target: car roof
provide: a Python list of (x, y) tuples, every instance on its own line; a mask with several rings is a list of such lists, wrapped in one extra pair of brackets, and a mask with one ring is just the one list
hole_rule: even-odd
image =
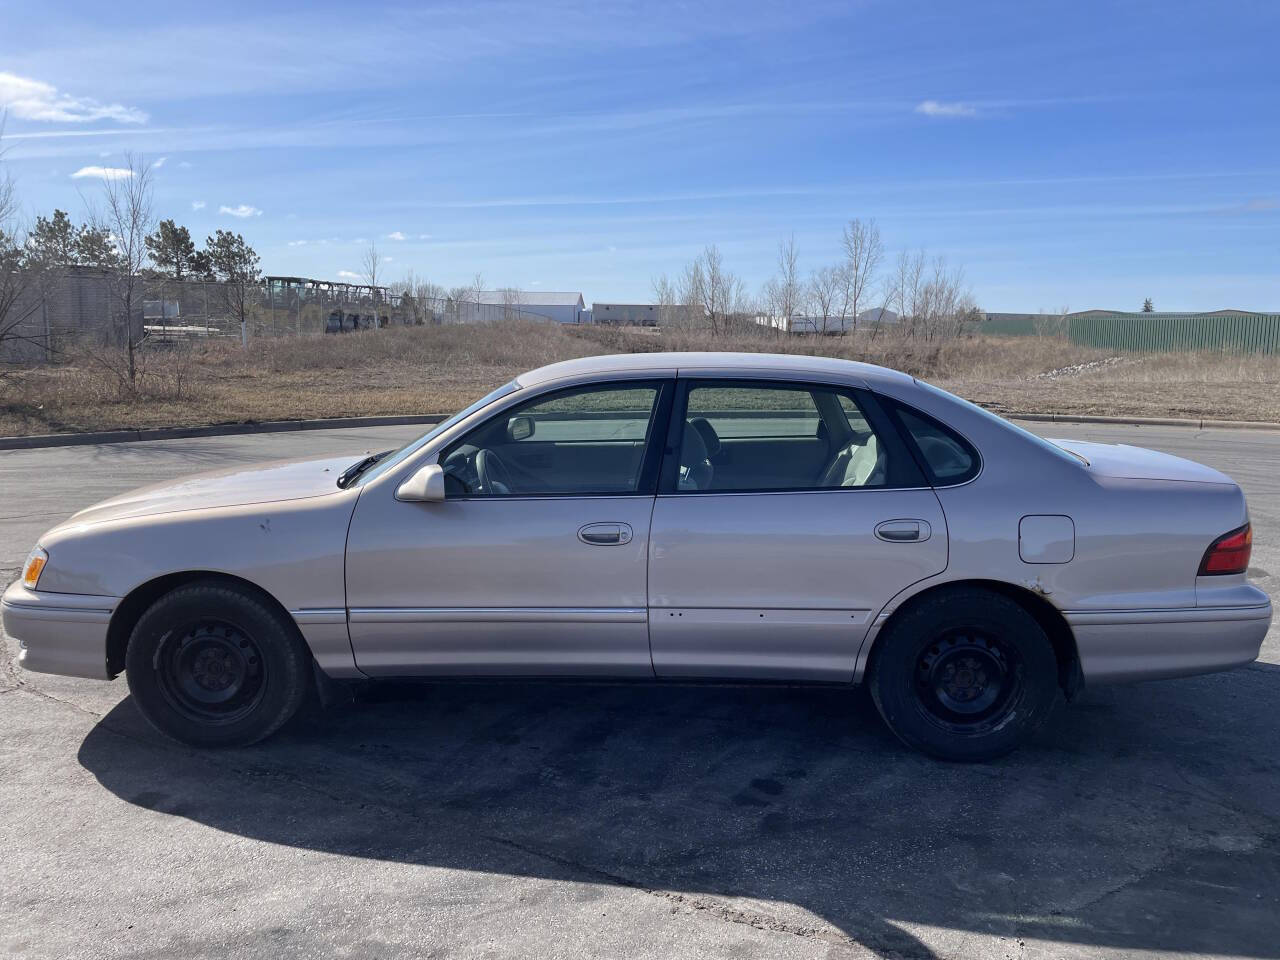
[(587, 357), (554, 363), (522, 374), (516, 380), (523, 387), (530, 387), (562, 379), (650, 371), (667, 375), (685, 371), (706, 372), (720, 370), (734, 373), (769, 374), (785, 380), (790, 375), (815, 374), (862, 381), (869, 386), (887, 382), (911, 384), (912, 376), (885, 367), (854, 361), (804, 355), (739, 352), (649, 352)]

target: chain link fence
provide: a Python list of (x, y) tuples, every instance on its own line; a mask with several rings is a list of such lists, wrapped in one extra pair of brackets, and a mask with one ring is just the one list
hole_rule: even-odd
[[(417, 326), (459, 323), (484, 324), (519, 318), (546, 320), (527, 307), (446, 299), (420, 299), (384, 288), (292, 278), (269, 278), (246, 286), (216, 282), (135, 277), (127, 299), (122, 289), (123, 278), (107, 270), (74, 267), (31, 279), (12, 308), (0, 349), (0, 363), (17, 364), (56, 362), (77, 342), (121, 346), (127, 336), (145, 345), (217, 339), (256, 339), (374, 331), (394, 326)], [(126, 301), (132, 316), (124, 318)]]

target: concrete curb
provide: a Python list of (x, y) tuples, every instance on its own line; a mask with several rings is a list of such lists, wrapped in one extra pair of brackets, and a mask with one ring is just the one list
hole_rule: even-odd
[[(447, 414), (358, 417), (259, 422), (191, 427), (159, 428), (12, 437), (0, 437), (0, 450), (105, 444), (129, 442), (316, 430), (409, 425), (433, 425), (445, 419)], [(1183, 418), (1117, 417), (1059, 414), (1001, 413), (1007, 419), (1034, 422), (1087, 423), (1136, 426), (1173, 426), (1207, 429), (1280, 430), (1280, 423)]]
[(1172, 426), (1209, 429), (1280, 430), (1280, 423), (1253, 421), (1240, 421), (1199, 418), (1119, 417), (1061, 414), (1044, 414), (1000, 413), (1005, 419), (1035, 422), (1086, 423), (1138, 426)]
[(258, 422), (191, 427), (160, 428), (13, 437), (0, 437), (0, 450), (118, 443), (203, 437), (235, 436), (239, 435), (333, 429), (409, 425), (434, 425), (447, 418), (446, 414), (382, 416)]

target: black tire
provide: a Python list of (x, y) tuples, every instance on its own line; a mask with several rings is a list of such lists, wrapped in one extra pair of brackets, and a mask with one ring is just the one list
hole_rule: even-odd
[(974, 588), (956, 588), (925, 597), (894, 620), (878, 640), (871, 665), (870, 690), (877, 709), (888, 726), (905, 744), (940, 759), (955, 761), (984, 761), (1008, 754), (1039, 728), (1051, 713), (1060, 695), (1056, 659), (1051, 643), (1036, 619), (1016, 602), (1001, 594)]
[(296, 628), (253, 592), (224, 583), (201, 581), (177, 588), (156, 601), (138, 620), (126, 650), (126, 674), (129, 688), (143, 716), (162, 734), (188, 745), (202, 747), (231, 747), (248, 745), (268, 737), (289, 720), (303, 702), (312, 682), (312, 660)]

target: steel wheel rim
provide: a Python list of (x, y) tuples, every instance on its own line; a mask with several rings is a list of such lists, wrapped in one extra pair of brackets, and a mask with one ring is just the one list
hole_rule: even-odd
[(231, 622), (208, 618), (188, 623), (170, 632), (163, 638), (154, 661), (160, 690), (170, 705), (185, 718), (204, 724), (230, 724), (242, 719), (256, 708), (266, 691), (266, 667), (261, 651), (249, 633)]
[(1025, 685), (1023, 665), (1015, 647), (998, 635), (980, 628), (958, 627), (943, 632), (921, 650), (916, 661), (914, 679), (915, 702), (921, 713), (932, 723), (951, 733), (966, 736), (979, 736), (997, 730), (1014, 715)]

